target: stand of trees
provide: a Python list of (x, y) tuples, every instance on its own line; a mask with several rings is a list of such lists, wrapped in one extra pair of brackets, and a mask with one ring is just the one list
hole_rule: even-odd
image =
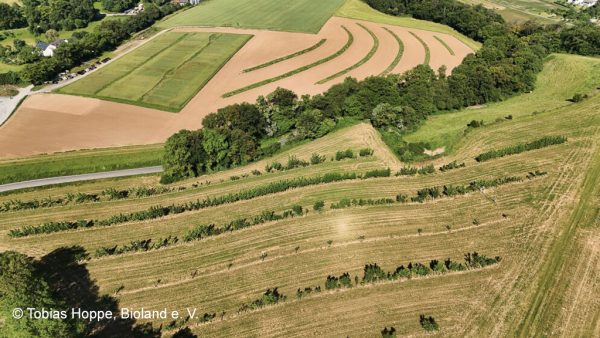
[(108, 11), (115, 12), (122, 12), (133, 7), (138, 3), (139, 3), (139, 0), (102, 0), (102, 7)]
[(80, 0), (76, 1), (70, 0), (22, 0), (23, 10), (23, 14), (27, 21), (30, 31), (36, 34), (42, 34), (50, 29), (61, 30), (72, 30), (86, 27), (88, 23), (98, 18), (99, 14), (98, 10), (93, 7), (93, 0)]
[[(81, 64), (100, 55), (104, 52), (115, 48), (133, 34), (151, 26), (157, 20), (179, 9), (181, 7), (169, 3), (159, 7), (148, 2), (144, 11), (134, 16), (121, 20), (111, 20), (102, 22), (93, 32), (77, 32), (69, 39), (69, 43), (61, 44), (54, 52), (54, 56), (50, 58), (45, 58), (33, 63), (27, 64), (21, 72), (21, 77), (36, 85), (55, 79), (58, 74)], [(25, 0), (32, 3), (38, 0)]]
[(0, 30), (3, 30), (21, 28), (27, 26), (27, 21), (23, 15), (21, 6), (16, 3), (10, 5), (6, 3), (0, 3)]

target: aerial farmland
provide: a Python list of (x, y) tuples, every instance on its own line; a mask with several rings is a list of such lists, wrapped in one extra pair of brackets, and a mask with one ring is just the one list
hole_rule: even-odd
[[(43, 21), (33, 27), (29, 1), (23, 0), (5, 10), (16, 18), (4, 24), (7, 38), (14, 30), (38, 40), (61, 41), (52, 55), (14, 66), (19, 57), (14, 48), (32, 48), (28, 44), (0, 49), (7, 72), (0, 73), (7, 95), (0, 94), (0, 107), (16, 106), (0, 126), (0, 337), (600, 337), (600, 185), (600, 46), (590, 38), (584, 45), (577, 37), (600, 34), (600, 28), (589, 22), (597, 7), (571, 9), (524, 24), (521, 17), (535, 17), (537, 7), (549, 11), (555, 6), (539, 0), (499, 9), (500, 1), (477, 6), (470, 1), (331, 0), (247, 0), (82, 2), (81, 13), (90, 12), (88, 27), (65, 18), (64, 27)], [(569, 24), (551, 26), (561, 14)], [(37, 32), (46, 25), (55, 32)]]

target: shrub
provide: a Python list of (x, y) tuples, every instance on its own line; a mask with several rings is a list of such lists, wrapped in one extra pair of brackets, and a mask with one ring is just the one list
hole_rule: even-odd
[(313, 210), (317, 211), (321, 211), (324, 207), (325, 206), (325, 202), (321, 200), (322, 201), (317, 201), (313, 206)]
[(382, 338), (395, 338), (397, 337), (396, 330), (394, 327), (390, 327), (389, 330), (386, 326), (381, 332)]
[(435, 173), (435, 167), (431, 164), (426, 166), (425, 166), (421, 168), (418, 170), (418, 174), (423, 175), (425, 175)]
[(266, 165), (265, 170), (267, 172), (280, 171), (284, 169), (283, 165), (281, 163), (277, 162), (272, 162), (274, 163), (268, 164)]
[(386, 169), (372, 170), (365, 173), (362, 177), (364, 179), (382, 177), (390, 177), (391, 175), (391, 169), (389, 168)]
[(287, 166), (284, 168), (287, 170), (296, 168), (301, 167), (305, 167), (309, 165), (309, 163), (305, 161), (299, 159), (295, 156), (290, 156), (288, 159)]
[(436, 322), (434, 318), (431, 316), (426, 317), (425, 315), (421, 314), (419, 320), (421, 326), (422, 326), (425, 331), (435, 331), (439, 330), (439, 326)]
[(293, 205), (292, 208), (293, 213), (299, 216), (303, 215), (303, 207), (300, 205)]
[(457, 163), (457, 161), (453, 161), (453, 162), (443, 165), (438, 169), (442, 172), (445, 172), (454, 169), (461, 168), (466, 166), (464, 162), (460, 163)]
[(473, 120), (467, 124), (467, 127), (472, 128), (476, 128), (483, 127), (484, 125), (484, 121), (482, 120), (479, 121)]
[(311, 154), (310, 163), (313, 165), (319, 164), (325, 162), (326, 158), (325, 156), (322, 156), (316, 153)]
[(263, 175), (262, 174), (258, 169), (257, 171), (256, 169), (252, 171), (252, 175), (257, 176)]
[(373, 155), (374, 154), (374, 150), (370, 148), (364, 148), (359, 150), (359, 156), (362, 157), (368, 157)]
[(354, 152), (350, 149), (348, 149), (344, 151), (340, 151), (336, 152), (335, 159), (336, 161), (340, 161), (344, 159), (350, 159), (354, 158)]
[(282, 301), (285, 301), (286, 297), (283, 294), (279, 293), (278, 288), (274, 288), (272, 289), (267, 289), (260, 299), (258, 299), (252, 302), (247, 304), (243, 304), (238, 311), (238, 313), (243, 312), (254, 310), (270, 305), (276, 304)]
[(401, 168), (399, 172), (395, 175), (398, 176), (413, 176), (417, 174), (418, 170), (417, 168), (409, 166), (404, 166), (406, 167)]

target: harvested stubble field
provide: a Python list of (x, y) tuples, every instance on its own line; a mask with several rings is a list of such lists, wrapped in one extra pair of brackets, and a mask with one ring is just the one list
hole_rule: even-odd
[[(597, 278), (599, 225), (596, 205), (599, 199), (600, 159), (600, 96), (596, 95), (584, 101), (535, 114), (513, 108), (514, 119), (466, 133), (453, 154), (434, 161), (436, 167), (454, 160), (467, 164), (464, 168), (424, 175), (349, 180), (299, 188), (233, 203), (151, 220), (15, 238), (6, 235), (10, 229), (52, 221), (107, 217), (114, 214), (143, 210), (154, 205), (177, 204), (210, 196), (215, 197), (291, 178), (309, 177), (330, 172), (363, 172), (389, 166), (393, 173), (402, 167), (368, 124), (353, 126), (252, 165), (178, 183), (187, 189), (155, 196), (0, 213), (0, 249), (14, 249), (40, 257), (61, 246), (81, 245), (93, 257), (84, 263), (101, 291), (119, 298), (121, 307), (183, 310), (189, 306), (220, 314), (208, 324), (194, 319), (185, 324), (201, 336), (377, 336), (384, 326), (394, 326), (400, 335), (425, 336), (418, 319), (421, 312), (435, 317), (443, 336), (593, 336), (598, 334)], [(331, 291), (324, 289), (325, 277), (345, 273), (361, 278), (366, 263), (378, 263), (386, 272), (409, 262), (427, 263), (433, 259), (461, 260), (464, 253), (474, 251), (503, 258), (499, 264), (484, 268), (355, 286)], [(268, 209), (279, 213), (297, 204), (310, 211), (305, 215), (268, 222), (186, 243), (182, 242), (161, 249), (96, 258), (96, 249), (137, 240), (182, 236), (197, 225), (212, 223), (220, 225), (241, 217), (251, 218)], [(512, 176), (523, 177), (522, 181), (463, 195), (424, 201), (332, 209), (330, 205), (344, 198), (394, 198), (398, 193), (413, 197), (420, 188), (447, 185), (465, 185), (472, 181)], [(533, 140), (545, 135), (565, 135), (569, 142), (479, 163), (473, 158), (482, 152)], [(44, 196), (59, 196), (76, 191), (97, 193), (111, 186), (121, 189), (143, 185), (158, 185), (156, 176), (89, 183), (43, 190)], [(275, 173), (264, 173), (265, 165), (275, 160), (284, 163), (291, 154), (306, 160), (315, 152), (326, 156), (327, 162)], [(240, 306), (260, 297), (266, 289), (275, 287), (288, 297), (284, 302), (257, 310), (238, 313)], [(374, 156), (332, 162), (334, 152), (348, 148), (356, 150), (366, 147), (374, 148)], [(0, 197), (0, 202), (40, 197), (42, 193), (24, 192)], [(296, 299), (297, 288), (322, 286), (323, 292)], [(314, 202), (325, 200), (323, 211), (311, 210)], [(523, 178), (528, 172), (548, 172), (532, 179)], [(259, 177), (249, 174), (253, 169), (264, 172)], [(164, 330), (166, 337), (175, 331)]]
[[(0, 130), (0, 159), (80, 149), (159, 143), (180, 129), (198, 128), (203, 117), (227, 105), (246, 101), (251, 103), (260, 95), (267, 95), (278, 87), (288, 88), (300, 95), (321, 93), (348, 76), (360, 79), (386, 72), (401, 73), (427, 60), (434, 70), (445, 64), (450, 71), (474, 50), (454, 35), (423, 30), (393, 25), (395, 21), (383, 23), (336, 17), (327, 21), (318, 34), (295, 33), (224, 27), (181, 27), (158, 36), (111, 65), (99, 70), (64, 88), (60, 92), (89, 97), (54, 94), (36, 95), (28, 98)], [(188, 70), (176, 65), (182, 58), (171, 56), (197, 52), (207, 36), (221, 36), (209, 44), (207, 49), (227, 37), (244, 41), (246, 35), (253, 36), (213, 77), (209, 67), (197, 72)], [(310, 51), (249, 73), (244, 70), (308, 49), (324, 39), (325, 43)], [(165, 62), (180, 70), (171, 73), (164, 67)], [(338, 76), (323, 84), (318, 82), (341, 72), (343, 76)], [(182, 49), (174, 47), (163, 50), (168, 43), (187, 47)], [(184, 81), (195, 84), (178, 91)], [(230, 53), (223, 53), (218, 60), (224, 61)], [(179, 114), (167, 114), (164, 110), (179, 111)], [(196, 56), (208, 55), (206, 49)], [(424, 44), (428, 46), (429, 55), (428, 59)], [(162, 51), (156, 58), (150, 56)], [(98, 98), (106, 98), (117, 102), (112, 102)], [(133, 106), (122, 102), (145, 106)], [(377, 41), (380, 48), (374, 49)], [(26, 135), (37, 135), (33, 139)]]

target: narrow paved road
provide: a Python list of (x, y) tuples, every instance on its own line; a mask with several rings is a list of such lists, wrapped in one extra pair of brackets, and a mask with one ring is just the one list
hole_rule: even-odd
[(124, 177), (137, 175), (159, 173), (163, 170), (161, 166), (157, 166), (153, 167), (148, 167), (132, 169), (103, 172), (77, 175), (54, 177), (20, 182), (0, 185), (0, 192), (4, 192), (28, 188), (38, 187), (64, 183), (78, 182), (82, 181), (91, 180), (111, 178)]

